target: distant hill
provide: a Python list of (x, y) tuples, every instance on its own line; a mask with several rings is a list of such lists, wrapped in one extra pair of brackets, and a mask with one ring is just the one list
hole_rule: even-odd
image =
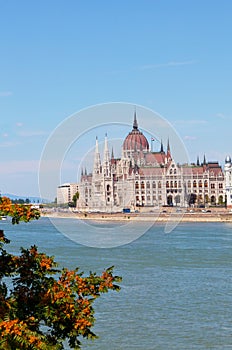
[(38, 197), (32, 196), (21, 196), (8, 193), (4, 193), (0, 195), (3, 196), (1, 197), (5, 196), (11, 199), (11, 200), (22, 199), (24, 200), (29, 199), (30, 203), (50, 203), (50, 201), (49, 200)]

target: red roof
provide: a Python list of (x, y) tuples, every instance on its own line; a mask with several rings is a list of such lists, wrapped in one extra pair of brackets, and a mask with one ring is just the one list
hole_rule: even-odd
[(143, 134), (143, 133), (138, 130), (139, 129), (134, 129), (129, 133), (123, 143), (123, 149), (126, 150), (138, 151), (139, 150), (149, 150), (149, 144), (146, 138)]
[(165, 153), (161, 152), (157, 153), (149, 153), (145, 154), (146, 162), (148, 163), (155, 164), (153, 163), (164, 164), (165, 162)]

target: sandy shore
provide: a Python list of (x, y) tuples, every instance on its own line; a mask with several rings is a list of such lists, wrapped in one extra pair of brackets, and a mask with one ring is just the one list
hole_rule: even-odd
[(171, 221), (186, 222), (232, 222), (232, 213), (226, 212), (218, 212), (204, 213), (200, 212), (186, 213), (181, 212), (179, 213), (175, 212), (161, 213), (157, 212), (151, 213), (129, 213), (125, 214), (121, 213), (114, 213), (110, 214), (106, 213), (76, 213), (72, 212), (52, 211), (42, 211), (41, 214), (42, 217), (60, 218), (69, 218), (83, 220), (106, 221), (136, 221), (140, 222), (144, 221), (165, 222)]

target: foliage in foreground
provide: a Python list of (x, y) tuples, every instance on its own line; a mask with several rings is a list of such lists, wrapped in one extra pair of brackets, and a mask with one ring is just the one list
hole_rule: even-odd
[[(5, 244), (10, 242), (1, 231), (0, 236), (0, 350), (31, 350), (35, 349), (48, 350), (56, 350), (63, 349), (63, 340), (68, 340), (69, 346), (74, 349), (80, 349), (80, 336), (87, 338), (97, 338), (91, 330), (95, 320), (94, 315), (93, 302), (98, 297), (109, 290), (119, 291), (120, 287), (114, 283), (122, 281), (120, 277), (114, 276), (112, 267), (106, 270), (99, 276), (92, 272), (86, 277), (76, 269), (71, 271), (65, 268), (61, 270), (57, 269), (57, 264), (52, 257), (38, 251), (37, 247), (33, 246), (29, 249), (21, 249), (21, 254), (17, 256), (9, 253), (4, 249)], [(13, 217), (13, 224), (21, 220), (28, 221), (37, 218), (37, 214), (28, 207), (28, 212), (23, 208), (15, 212), (15, 208), (10, 208), (9, 205), (13, 206), (8, 199), (3, 201), (8, 204), (5, 208), (1, 198), (0, 210)]]

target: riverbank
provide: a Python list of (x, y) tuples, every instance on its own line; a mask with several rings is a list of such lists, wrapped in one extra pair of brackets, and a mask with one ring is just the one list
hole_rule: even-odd
[(173, 211), (163, 212), (139, 213), (126, 213), (128, 214), (120, 213), (77, 213), (69, 211), (56, 211), (48, 210), (46, 211), (41, 211), (41, 216), (49, 217), (54, 218), (69, 218), (81, 220), (106, 221), (133, 221), (140, 222), (144, 221), (165, 222), (171, 221), (182, 222), (232, 222), (232, 213), (226, 211), (212, 212), (201, 212), (197, 211), (189, 212), (179, 212)]

